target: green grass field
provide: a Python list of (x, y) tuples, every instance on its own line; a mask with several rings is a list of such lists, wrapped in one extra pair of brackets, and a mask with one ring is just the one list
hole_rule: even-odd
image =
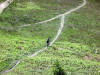
[[(17, 61), (15, 60), (23, 59), (23, 61), (12, 71), (6, 74), (9, 75), (53, 75), (53, 65), (56, 60), (58, 60), (63, 67), (67, 75), (100, 75), (100, 45), (99, 47), (100, 37), (99, 33), (100, 31), (100, 21), (99, 23), (100, 17), (100, 7), (100, 3), (98, 0), (97, 2), (93, 0), (88, 0), (87, 5), (79, 10), (65, 17), (65, 26), (63, 31), (61, 35), (57, 41), (50, 47), (44, 52), (41, 53), (37, 56), (33, 58), (28, 58), (27, 56), (41, 49), (46, 46), (46, 39), (51, 36), (51, 41), (56, 34), (56, 33), (60, 24), (60, 19), (57, 19), (53, 21), (46, 23), (38, 25), (35, 25), (35, 23), (51, 18), (57, 15), (65, 12), (79, 5), (82, 1), (80, 0), (79, 1), (75, 0), (76, 1), (70, 0), (49, 0), (51, 1), (43, 0), (34, 0), (31, 2), (27, 2), (17, 3), (15, 8), (13, 4), (6, 9), (2, 15), (0, 15), (0, 72), (10, 68)], [(16, 26), (20, 26), (25, 24), (31, 24), (32, 26), (22, 28), (22, 29), (15, 30)]]

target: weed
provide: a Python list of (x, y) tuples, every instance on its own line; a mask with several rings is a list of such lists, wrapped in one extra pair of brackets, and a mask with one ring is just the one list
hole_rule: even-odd
[(52, 75), (66, 75), (65, 71), (64, 70), (60, 64), (58, 60), (54, 63), (54, 67), (53, 72), (54, 74)]

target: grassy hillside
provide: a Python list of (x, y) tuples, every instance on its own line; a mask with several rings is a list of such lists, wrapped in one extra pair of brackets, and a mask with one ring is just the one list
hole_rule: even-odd
[[(46, 45), (46, 39), (49, 37), (51, 37), (51, 41), (52, 40), (56, 33), (58, 29), (58, 26), (60, 22), (60, 19), (58, 19), (48, 23), (39, 25), (34, 25), (34, 23), (42, 21), (55, 16), (59, 14), (63, 12), (65, 12), (66, 9), (71, 9), (69, 8), (74, 7), (71, 2), (70, 0), (63, 5), (61, 1), (58, 1), (55, 5), (55, 2), (54, 1), (50, 1), (48, 2), (45, 0), (41, 4), (41, 0), (38, 1), (34, 0), (31, 2), (26, 2), (28, 1), (22, 2), (17, 2), (16, 5), (13, 4), (8, 7), (0, 17), (0, 61), (2, 66), (0, 66), (0, 71), (2, 71), (3, 65), (5, 66), (6, 64), (2, 64), (2, 62), (4, 62), (8, 59), (12, 59), (9, 61), (14, 62), (12, 61), (16, 62), (16, 60), (25, 58), (27, 56), (42, 48)], [(31, 24), (32, 26), (16, 30), (16, 26), (20, 26), (25, 24)], [(79, 3), (75, 2), (74, 2), (75, 6)], [(65, 5), (68, 5), (68, 7), (65, 8)], [(61, 12), (60, 11), (61, 8)], [(52, 33), (51, 31), (52, 29)], [(40, 19), (42, 20), (39, 20)]]
[[(44, 24), (39, 25), (35, 25), (34, 23), (42, 21), (55, 16), (59, 14), (69, 10), (81, 3), (83, 1), (63, 0), (64, 1), (56, 0), (49, 0), (51, 1), (43, 0), (34, 0), (31, 2), (27, 2), (27, 1), (21, 4), (22, 3), (17, 3), (15, 8), (10, 6), (10, 7), (6, 9), (2, 15), (0, 15), (0, 65), (0, 71), (2, 71), (8, 69), (19, 59), (23, 59), (23, 60), (14, 70), (9, 73), (6, 74), (9, 75), (53, 75), (53, 65), (56, 60), (58, 60), (61, 64), (68, 75), (99, 75), (100, 73), (100, 57), (100, 50), (99, 46), (100, 38), (99, 34), (100, 24), (99, 20), (100, 18), (100, 13), (99, 15), (100, 9), (99, 11), (100, 3), (89, 0), (86, 6), (79, 10), (66, 17), (65, 22), (65, 26), (63, 31), (61, 35), (54, 45), (48, 48), (48, 50), (39, 54), (39, 55), (34, 58), (27, 58), (26, 56), (30, 55), (36, 51), (46, 46), (46, 39), (51, 36), (51, 41), (56, 34), (56, 33), (60, 24), (60, 19), (55, 20)], [(31, 24), (32, 26), (16, 30), (16, 26), (20, 26), (25, 24)], [(9, 67), (4, 67), (7, 66)]]
[[(7, 74), (8, 75), (21, 75), (19, 74), (26, 75), (45, 75), (45, 74), (49, 75), (53, 75), (53, 65), (56, 60), (57, 60), (61, 63), (63, 67), (65, 72), (69, 75), (99, 75), (100, 73), (98, 72), (100, 68), (100, 66), (99, 61), (98, 63), (96, 59), (95, 61), (96, 55), (94, 54), (90, 54), (91, 50), (88, 46), (75, 43), (65, 42), (61, 43), (63, 42), (56, 42), (52, 47), (48, 48), (48, 50), (39, 54), (39, 55), (34, 58), (27, 58), (20, 63), (13, 71)], [(87, 58), (83, 56), (87, 56), (87, 57), (89, 56), (88, 60)]]

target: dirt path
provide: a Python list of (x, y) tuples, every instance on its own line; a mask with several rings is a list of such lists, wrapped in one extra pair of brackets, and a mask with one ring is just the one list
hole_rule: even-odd
[(12, 0), (6, 0), (6, 1), (0, 4), (0, 14), (2, 14), (5, 8), (7, 8), (9, 5), (10, 4), (14, 1)]
[[(55, 17), (48, 20), (46, 20), (35, 24), (39, 24), (48, 22), (60, 17), (61, 17), (61, 22), (60, 26), (56, 35), (50, 44), (50, 46), (57, 40), (61, 33), (63, 29), (64, 25), (65, 16), (66, 16), (75, 11), (76, 11), (82, 7), (86, 5), (86, 0), (83, 0), (83, 3), (77, 7), (69, 11), (64, 13), (65, 14), (61, 14)], [(46, 47), (34, 53), (30, 56), (28, 57), (31, 58), (37, 56), (38, 54), (46, 50), (48, 48)], [(13, 70), (21, 61), (20, 59), (18, 62), (17, 60), (17, 63), (11, 68), (10, 69), (3, 72), (1, 73), (3, 74), (7, 73)], [(25, 24), (25, 26), (26, 26), (26, 25)], [(28, 24), (28, 26), (29, 26), (29, 25)]]

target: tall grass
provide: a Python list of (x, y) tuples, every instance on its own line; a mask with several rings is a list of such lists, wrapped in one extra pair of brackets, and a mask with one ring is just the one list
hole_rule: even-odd
[(53, 68), (54, 66), (53, 71), (53, 75), (67, 75), (64, 70), (60, 64), (58, 60), (54, 63), (54, 64)]

